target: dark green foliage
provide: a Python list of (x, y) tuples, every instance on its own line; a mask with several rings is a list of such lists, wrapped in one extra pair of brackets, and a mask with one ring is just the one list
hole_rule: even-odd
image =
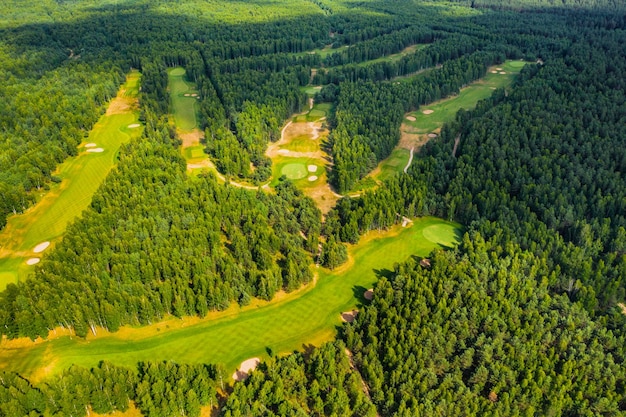
[(226, 417), (261, 416), (347, 416), (374, 417), (376, 413), (375, 409), (365, 393), (360, 376), (351, 366), (349, 357), (350, 353), (340, 341), (326, 344), (305, 354), (297, 353), (281, 358), (273, 358), (263, 364), (243, 383), (236, 383), (220, 415)]
[(437, 252), (431, 260), (432, 268), (423, 268), (415, 260), (396, 267), (392, 278), (379, 280), (372, 305), (365, 308), (354, 324), (347, 325), (345, 335), (348, 347), (355, 352), (355, 361), (366, 379), (374, 402), (382, 414), (390, 416), (446, 415), (594, 415), (598, 413), (616, 415), (624, 412), (623, 391), (626, 375), (622, 366), (625, 356), (623, 335), (616, 335), (591, 319), (580, 306), (572, 305), (566, 297), (550, 295), (545, 261), (512, 245), (503, 248), (476, 235), (465, 236), (460, 252)]

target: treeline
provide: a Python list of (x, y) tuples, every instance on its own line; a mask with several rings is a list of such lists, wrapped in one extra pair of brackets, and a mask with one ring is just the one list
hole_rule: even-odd
[(333, 122), (335, 127), (330, 136), (334, 164), (330, 179), (340, 192), (346, 192), (352, 189), (358, 181), (366, 175), (383, 159), (389, 155), (400, 139), (400, 127), (404, 113), (425, 104), (458, 92), (461, 87), (483, 76), (488, 66), (502, 61), (503, 55), (478, 52), (467, 57), (447, 62), (439, 69), (434, 70), (426, 75), (401, 84), (385, 83), (341, 83), (337, 108)]
[(100, 414), (108, 414), (116, 411), (124, 412), (129, 409), (131, 400), (145, 416), (160, 416), (183, 415), (191, 417), (200, 417), (202, 406), (216, 407), (217, 403), (217, 379), (225, 377), (219, 367), (203, 365), (180, 365), (172, 362), (140, 363), (136, 371), (101, 361), (98, 366), (91, 369), (74, 366), (43, 383), (33, 385), (27, 380), (13, 373), (0, 372), (0, 416), (12, 417), (38, 415), (68, 416), (77, 417), (87, 416), (94, 412)]
[[(564, 296), (552, 295), (548, 285), (551, 272), (545, 260), (510, 243), (505, 248), (494, 240), (486, 241), (477, 233), (465, 236), (459, 251), (437, 251), (430, 260), (431, 268), (423, 268), (416, 259), (397, 265), (389, 278), (383, 278), (376, 284), (374, 301), (362, 311), (355, 322), (346, 325), (344, 337), (366, 382), (373, 400), (382, 416), (446, 415), (620, 415), (626, 411), (623, 392), (626, 376), (623, 366), (625, 357), (623, 328), (615, 333), (607, 330), (603, 322), (594, 322), (580, 306), (573, 304)], [(622, 314), (616, 309), (612, 312), (616, 316)]]
[(342, 342), (336, 341), (304, 353), (297, 352), (283, 358), (273, 358), (261, 364), (245, 382), (235, 384), (233, 392), (228, 396), (226, 403), (221, 410), (220, 416), (227, 417), (254, 416), (280, 416), (287, 417), (299, 415), (314, 416), (334, 416), (373, 417), (377, 415), (376, 410), (367, 395), (359, 374), (350, 363), (349, 353)]

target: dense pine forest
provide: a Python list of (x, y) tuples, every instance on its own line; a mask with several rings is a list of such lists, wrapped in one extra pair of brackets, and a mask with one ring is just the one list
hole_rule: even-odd
[[(250, 2), (133, 0), (8, 2), (0, 18), (0, 232), (10, 218), (34, 207), (43, 192), (63, 182), (54, 170), (77, 151), (132, 69), (142, 73), (139, 106), (142, 134), (120, 149), (115, 166), (83, 212), (25, 280), (8, 284), (0, 294), (0, 346), (18, 338), (47, 339), (55, 329), (69, 330), (79, 340), (128, 326), (140, 328), (170, 317), (204, 317), (237, 306), (314, 286), (318, 268), (338, 268), (348, 260), (348, 250), (370, 232), (385, 230), (414, 217), (435, 216), (463, 224), (461, 244), (436, 250), (425, 263), (415, 256), (389, 270), (377, 270), (373, 300), (359, 300), (359, 315), (337, 331), (335, 340), (293, 352), (270, 352), (244, 382), (233, 382), (224, 364), (143, 361), (130, 368), (106, 361), (90, 369), (73, 365), (54, 375), (19, 376), (0, 361), (0, 416), (81, 416), (137, 409), (145, 416), (198, 415), (214, 411), (223, 416), (624, 415), (626, 410), (626, 7), (618, 0), (491, 0), (359, 2), (336, 0)], [(324, 217), (314, 201), (284, 177), (271, 186), (273, 162), (265, 153), (292, 115), (306, 111), (310, 101), (329, 103), (328, 127), (329, 183), (336, 195), (348, 194), (398, 146), (405, 114), (455, 94), (507, 60), (528, 61), (510, 88), (496, 90), (473, 109), (459, 111), (415, 156), (406, 171), (355, 197), (343, 196)], [(181, 140), (171, 116), (167, 69), (180, 66), (198, 89), (197, 112), (203, 147), (217, 170), (191, 175), (180, 152)], [(315, 86), (318, 92), (309, 98), (306, 89)]]

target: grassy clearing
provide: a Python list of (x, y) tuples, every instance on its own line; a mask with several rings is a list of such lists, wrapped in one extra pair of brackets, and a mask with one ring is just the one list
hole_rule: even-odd
[(284, 145), (279, 148), (284, 149), (296, 152), (314, 152), (319, 150), (319, 143), (315, 140), (311, 139), (311, 137), (307, 135), (303, 135), (293, 138), (289, 143)]
[(171, 101), (171, 108), (175, 121), (176, 125), (179, 129), (188, 131), (197, 127), (197, 121), (196, 117), (197, 107), (197, 92), (194, 85), (185, 81), (185, 70), (180, 67), (168, 69), (168, 83), (170, 91)]
[(295, 116), (292, 120), (294, 123), (305, 122), (315, 122), (327, 116), (328, 112), (330, 112), (332, 105), (331, 103), (315, 103), (313, 107), (309, 112)]
[[(283, 175), (290, 179), (300, 189), (305, 190), (308, 188), (314, 187), (322, 183), (326, 182), (326, 168), (324, 163), (320, 159), (303, 157), (299, 158), (289, 157), (278, 157), (273, 160), (273, 178), (271, 186), (277, 185)], [(318, 168), (313, 172), (309, 172), (308, 167), (313, 164)], [(310, 176), (315, 176), (318, 178), (313, 181), (308, 180)]]
[[(422, 107), (418, 110), (407, 115), (415, 118), (415, 121), (410, 121), (405, 118), (404, 123), (411, 129), (411, 133), (418, 133), (422, 134), (431, 132), (442, 127), (445, 122), (453, 120), (458, 110), (463, 109), (468, 110), (474, 108), (479, 101), (490, 97), (494, 89), (509, 87), (513, 82), (516, 76), (527, 62), (522, 61), (507, 61), (501, 65), (489, 68), (486, 76), (479, 80), (462, 89), (458, 95), (447, 98)], [(495, 73), (491, 72), (496, 70), (496, 68), (502, 68), (503, 75), (498, 71)], [(429, 110), (434, 112), (430, 114), (423, 113)]]
[[(127, 77), (127, 81), (109, 107), (117, 110), (112, 114), (108, 111), (94, 126), (85, 142), (79, 148), (79, 155), (69, 159), (59, 166), (56, 175), (63, 180), (58, 184), (54, 184), (48, 192), (39, 194), (39, 202), (23, 214), (10, 217), (7, 225), (0, 235), (0, 290), (9, 283), (24, 279), (34, 268), (24, 263), (28, 258), (42, 256), (33, 254), (32, 249), (38, 244), (44, 241), (54, 241), (62, 237), (68, 223), (80, 215), (90, 204), (92, 196), (116, 162), (118, 150), (122, 143), (128, 142), (130, 138), (141, 134), (141, 128), (128, 128), (138, 123), (136, 101), (140, 76), (139, 72), (132, 72)], [(92, 143), (105, 150), (100, 153), (87, 153), (85, 143)]]
[[(134, 366), (140, 361), (172, 360), (182, 363), (221, 363), (233, 371), (242, 361), (251, 357), (267, 357), (268, 348), (275, 353), (287, 353), (312, 344), (318, 345), (334, 337), (341, 323), (339, 314), (364, 304), (363, 292), (396, 263), (401, 262), (414, 255), (425, 256), (442, 245), (453, 246), (460, 238), (459, 225), (429, 217), (416, 219), (411, 227), (404, 228), (397, 226), (386, 232), (369, 232), (358, 245), (349, 248), (350, 260), (335, 272), (319, 268), (317, 283), (290, 294), (279, 294), (273, 302), (254, 301), (247, 307), (232, 306), (227, 311), (212, 313), (205, 319), (192, 318), (180, 319), (172, 318), (166, 321), (140, 328), (124, 328), (114, 334), (101, 333), (86, 340), (63, 336), (34, 344), (28, 341), (4, 341), (0, 346), (0, 365), (3, 370), (16, 371), (27, 377), (41, 378), (61, 371), (74, 364), (90, 367), (104, 359), (119, 365)], [(426, 228), (434, 242), (424, 237)]]

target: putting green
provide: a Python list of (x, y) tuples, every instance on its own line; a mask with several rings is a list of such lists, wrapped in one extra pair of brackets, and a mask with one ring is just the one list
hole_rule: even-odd
[(138, 128), (128, 129), (129, 125), (137, 123), (136, 99), (140, 77), (139, 72), (130, 72), (120, 92), (125, 90), (124, 94), (119, 93), (115, 100), (125, 102), (129, 109), (122, 114), (103, 115), (93, 127), (86, 142), (99, 144), (105, 151), (98, 153), (87, 153), (85, 147), (79, 148), (79, 155), (68, 159), (58, 167), (56, 175), (63, 180), (58, 184), (52, 184), (50, 191), (39, 195), (39, 201), (24, 214), (9, 217), (7, 224), (0, 234), (0, 246), (3, 250), (0, 260), (0, 289), (4, 289), (7, 284), (23, 279), (32, 272), (34, 267), (26, 264), (27, 259), (33, 256), (32, 249), (38, 244), (44, 241), (54, 241), (64, 234), (67, 224), (81, 214), (89, 205), (93, 195), (116, 162), (119, 147), (124, 143), (141, 134), (142, 129)]
[(184, 68), (180, 67), (178, 67), (171, 70), (170, 71), (170, 75), (175, 76), (181, 76), (185, 75), (186, 72)]
[(450, 224), (446, 224), (442, 223), (429, 226), (423, 229), (422, 233), (425, 238), (431, 242), (446, 247), (452, 247), (457, 245), (460, 241), (461, 236), (460, 235), (459, 229)]
[(428, 256), (438, 245), (424, 238), (423, 229), (440, 226), (454, 234), (458, 225), (434, 217), (415, 219), (411, 227), (404, 228), (397, 226), (386, 232), (369, 232), (358, 245), (349, 248), (350, 259), (347, 264), (334, 271), (314, 268), (318, 275), (317, 283), (290, 294), (278, 294), (274, 301), (266, 302), (255, 300), (247, 307), (231, 306), (227, 311), (210, 313), (205, 319), (194, 318), (178, 319), (174, 318), (142, 328), (123, 327), (118, 333), (110, 334), (100, 330), (97, 337), (90, 337), (86, 340), (64, 335), (34, 344), (26, 339), (3, 342), (0, 346), (0, 370), (15, 371), (28, 378), (44, 378), (68, 368), (73, 364), (90, 367), (105, 359), (118, 365), (134, 367), (140, 361), (172, 360), (181, 363), (221, 363), (233, 372), (243, 360), (253, 357), (266, 358), (268, 348), (277, 353), (287, 353), (311, 344), (318, 345), (334, 338), (341, 323), (340, 312), (351, 310), (364, 301), (362, 294), (378, 280), (377, 275), (392, 270), (394, 263), (403, 262), (413, 255)]
[(300, 163), (290, 163), (285, 165), (284, 165), (281, 171), (282, 175), (284, 175), (291, 180), (295, 180), (303, 178), (307, 176), (308, 174), (307, 168), (304, 164)]

